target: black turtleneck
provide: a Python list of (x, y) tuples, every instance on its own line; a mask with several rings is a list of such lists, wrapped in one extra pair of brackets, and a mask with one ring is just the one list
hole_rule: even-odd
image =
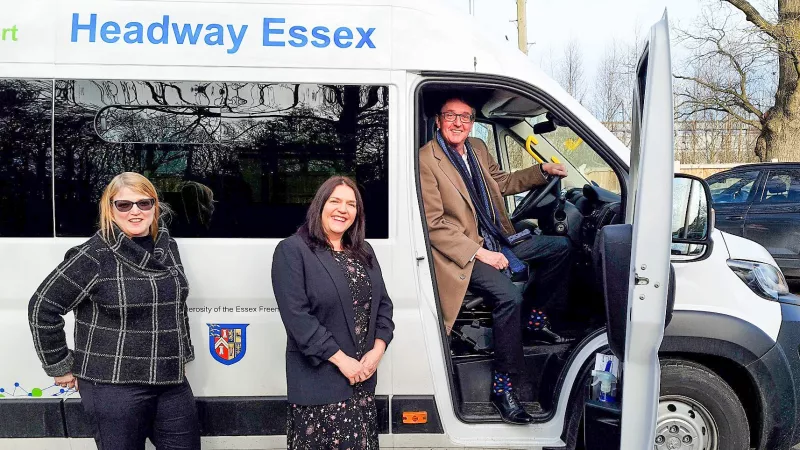
[(154, 241), (151, 235), (146, 236), (138, 237), (132, 237), (133, 242), (137, 244), (147, 251), (152, 254), (154, 251)]

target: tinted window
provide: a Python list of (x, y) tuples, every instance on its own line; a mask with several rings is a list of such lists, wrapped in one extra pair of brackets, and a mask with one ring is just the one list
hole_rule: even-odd
[(162, 198), (172, 209), (170, 228), (173, 235), (181, 237), (250, 237), (279, 238), (291, 235), (303, 221), (309, 203), (319, 185), (333, 173), (354, 177), (364, 195), (368, 238), (388, 238), (388, 88), (384, 86), (358, 86), (258, 83), (61, 80), (56, 82), (55, 107), (56, 207), (57, 234), (64, 236), (85, 236), (95, 232), (97, 221), (97, 202), (107, 182), (121, 171), (134, 171), (144, 174), (156, 185)]
[(727, 204), (734, 203), (746, 203), (759, 174), (758, 170), (744, 172), (736, 172), (712, 177), (708, 181), (711, 193), (712, 203), (723, 203)]
[(52, 98), (53, 82), (41, 80), (0, 80), (0, 237), (53, 237), (51, 151)]
[(775, 170), (769, 172), (761, 202), (766, 203), (800, 202), (800, 171), (794, 170)]

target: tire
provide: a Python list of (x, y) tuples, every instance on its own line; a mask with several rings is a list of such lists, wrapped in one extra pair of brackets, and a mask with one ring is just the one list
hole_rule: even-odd
[[(656, 435), (655, 449), (659, 450), (683, 447), (676, 446), (681, 440), (688, 439), (700, 450), (750, 450), (750, 433), (746, 413), (738, 397), (728, 384), (705, 366), (689, 361), (674, 359), (666, 359), (661, 361), (661, 382)], [(696, 439), (701, 439), (702, 445), (698, 447)]]

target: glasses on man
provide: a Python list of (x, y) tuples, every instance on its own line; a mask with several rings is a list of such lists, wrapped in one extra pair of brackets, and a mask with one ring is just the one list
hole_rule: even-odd
[(469, 113), (457, 114), (453, 112), (448, 111), (440, 113), (441, 117), (447, 122), (455, 122), (456, 118), (459, 117), (462, 123), (471, 123), (474, 119), (474, 115)]
[(149, 211), (155, 204), (155, 199), (151, 198), (140, 200), (135, 202), (127, 200), (117, 200), (112, 202), (116, 209), (121, 212), (127, 212), (131, 210), (134, 204), (142, 211)]

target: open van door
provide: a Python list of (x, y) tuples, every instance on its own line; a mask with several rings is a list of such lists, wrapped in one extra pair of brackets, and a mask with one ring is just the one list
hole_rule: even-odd
[(668, 18), (665, 11), (663, 18), (651, 28), (649, 39), (639, 60), (634, 91), (632, 122), (631, 167), (625, 224), (632, 224), (631, 273), (633, 277), (628, 292), (628, 320), (622, 364), (623, 371), (621, 449), (653, 449), (659, 394), (660, 369), (658, 353), (664, 332), (668, 298), (673, 200), (674, 152), (672, 72)]
[[(639, 60), (633, 97), (631, 164), (628, 186), (625, 224), (604, 227), (598, 239), (600, 261), (596, 261), (602, 281), (607, 311), (609, 348), (621, 362), (621, 412), (620, 449), (653, 449), (659, 397), (660, 370), (658, 352), (664, 332), (670, 286), (671, 218), (673, 214), (673, 100), (669, 29), (666, 11), (664, 17), (651, 28), (648, 41)], [(596, 441), (608, 437), (585, 434), (586, 449), (613, 448)]]

